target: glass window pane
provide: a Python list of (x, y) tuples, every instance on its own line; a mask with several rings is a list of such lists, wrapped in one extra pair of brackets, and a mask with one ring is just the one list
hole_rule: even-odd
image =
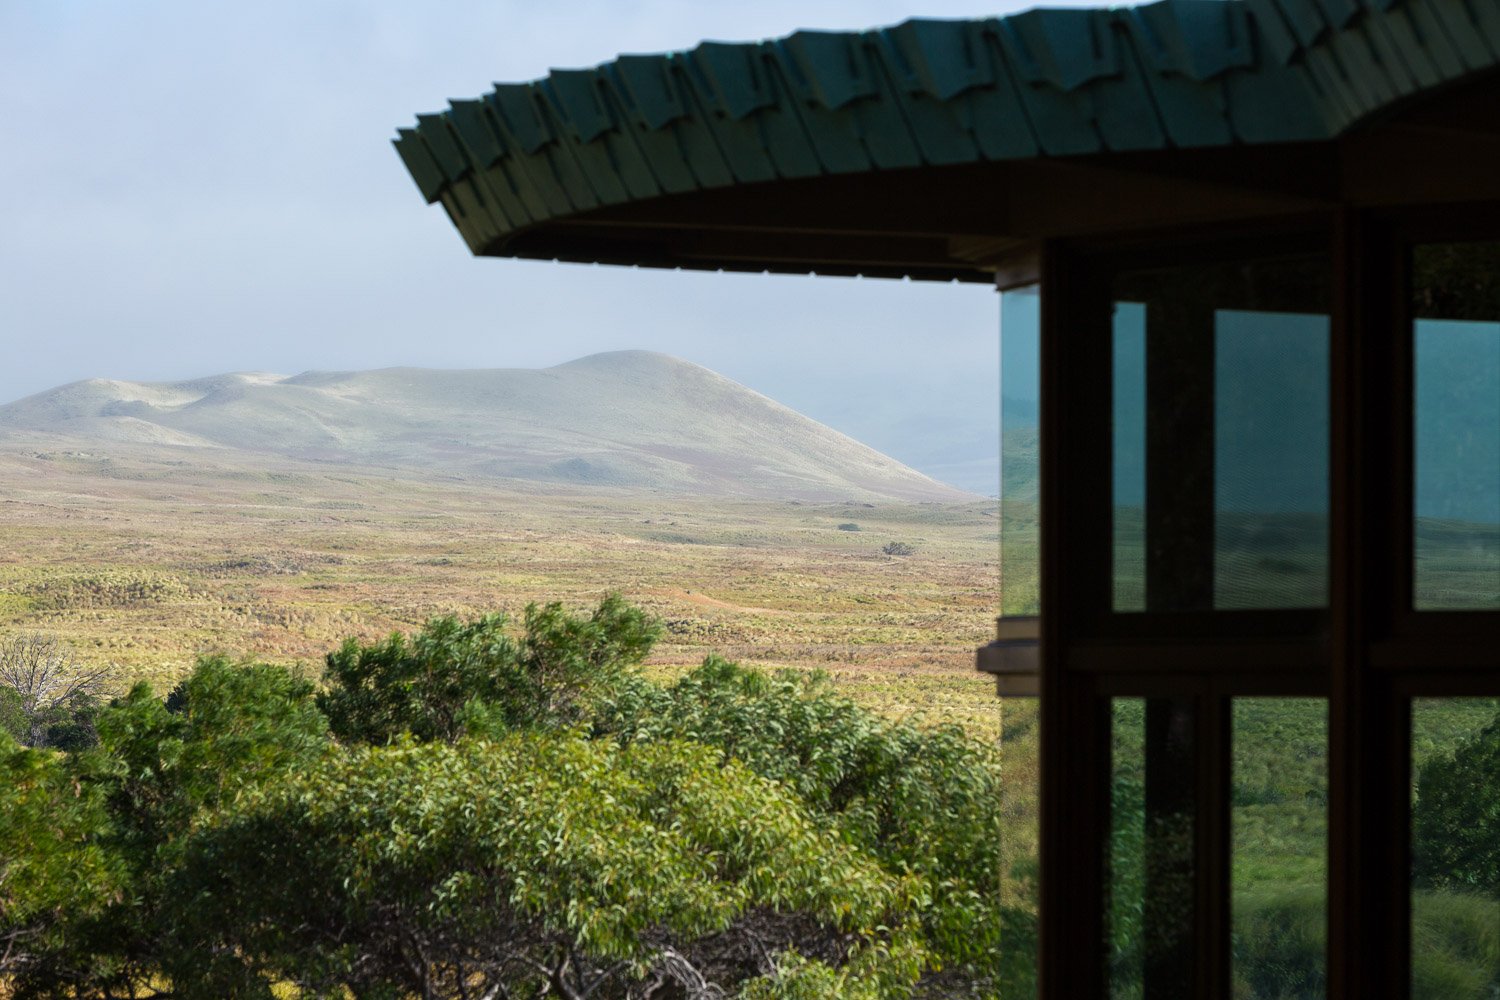
[(1007, 1000), (1023, 1000), (1037, 995), (1039, 857), (1039, 701), (1035, 698), (1002, 698), (1000, 751), (1002, 810), (1001, 851), (1002, 855), (1000, 948), (1001, 952), (999, 995)]
[(1114, 305), (1113, 332), (1113, 607), (1116, 612), (1146, 611), (1145, 573), (1146, 363), (1146, 309), (1143, 303), (1121, 302)]
[(1106, 856), (1109, 893), (1106, 924), (1109, 995), (1118, 1000), (1185, 1000), (1193, 994), (1195, 945), (1196, 711), (1192, 699), (1159, 698), (1139, 699), (1124, 698), (1113, 701), (1112, 793), (1110, 837)]
[(1236, 1000), (1318, 1000), (1326, 996), (1327, 844), (1327, 703), (1323, 699), (1235, 698), (1232, 710), (1232, 973)]
[(1001, 300), (1001, 616), (1033, 616), (1039, 614), (1038, 567), (1039, 563), (1038, 488), (1040, 365), (1040, 298), (1037, 284), (1005, 291)]
[(1500, 243), (1420, 245), (1413, 253), (1415, 607), (1419, 609), (1500, 609)]
[(1215, 499), (1214, 604), (1215, 608), (1316, 607), (1326, 604), (1329, 494), (1329, 319), (1322, 315), (1220, 310), (1215, 320)]
[(1416, 699), (1412, 711), (1412, 1000), (1491, 1000), (1500, 994), (1500, 699), (1454, 699)]
[(1329, 437), (1329, 276), (1324, 256), (1185, 266), (1123, 273), (1115, 280), (1113, 330), (1113, 606), (1116, 611), (1181, 611), (1321, 607), (1327, 600)]

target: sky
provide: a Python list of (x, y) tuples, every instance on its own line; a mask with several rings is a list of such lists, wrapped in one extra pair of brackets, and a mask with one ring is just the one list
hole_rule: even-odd
[(425, 206), (390, 145), (395, 129), (457, 97), (476, 97), (498, 80), (533, 80), (554, 67), (594, 66), (620, 53), (688, 49), (702, 39), (747, 40), (783, 35), (799, 28), (853, 29), (895, 23), (910, 16), (974, 17), (1021, 9), (1026, 4), (964, 0), (756, 0), (586, 0), (457, 2), (290, 0), (235, 4), (138, 0), (0, 0), (0, 404), (79, 379), (175, 380), (229, 371), (355, 370), (400, 365), (449, 368), (543, 367), (607, 349), (653, 349), (701, 363), (936, 476), (980, 493), (995, 493), (998, 394), (997, 296), (985, 287), (853, 279), (685, 273), (472, 258), (438, 206)]

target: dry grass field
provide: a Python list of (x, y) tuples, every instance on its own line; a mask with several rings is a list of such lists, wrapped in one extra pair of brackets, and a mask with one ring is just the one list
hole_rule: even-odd
[[(668, 629), (649, 668), (668, 675), (713, 652), (759, 666), (826, 670), (851, 697), (892, 716), (957, 722), (981, 735), (994, 735), (1000, 716), (990, 685), (972, 671), (973, 650), (992, 634), (997, 586), (995, 504), (709, 501), (641, 492), (456, 481), (420, 483), (340, 468), (283, 463), (258, 469), (165, 463), (159, 458), (12, 451), (0, 455), (0, 632), (43, 630), (63, 636), (85, 662), (109, 665), (118, 689), (143, 678), (163, 689), (187, 670), (196, 655), (213, 651), (300, 664), (316, 675), (323, 654), (348, 635), (368, 639), (419, 626), (432, 615), (520, 611), (528, 601), (558, 600), (581, 607), (614, 590), (662, 617)], [(911, 556), (885, 556), (881, 547), (894, 540), (914, 547)]]

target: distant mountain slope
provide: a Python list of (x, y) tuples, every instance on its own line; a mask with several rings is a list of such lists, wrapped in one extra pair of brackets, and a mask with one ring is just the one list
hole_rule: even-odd
[(448, 371), (402, 368), (362, 372), (310, 372), (291, 377), (261, 374), (233, 374), (175, 383), (80, 381), (0, 407), (0, 441), (10, 446), (116, 449), (209, 449), (219, 464), (268, 457), (384, 468), (411, 474), (604, 485), (717, 495), (810, 499), (879, 498), (954, 501), (970, 497), (701, 366), (660, 354), (629, 351), (595, 355), (551, 368)]

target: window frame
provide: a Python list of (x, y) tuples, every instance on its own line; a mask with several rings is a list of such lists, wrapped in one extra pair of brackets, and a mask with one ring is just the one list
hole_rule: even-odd
[[(1110, 699), (1171, 691), (1211, 699), (1205, 719), (1218, 719), (1229, 696), (1328, 698), (1328, 996), (1407, 1000), (1410, 994), (1411, 708), (1414, 697), (1500, 697), (1500, 611), (1418, 611), (1413, 608), (1413, 408), (1408, 249), (1415, 243), (1500, 239), (1500, 202), (1432, 209), (1345, 209), (1269, 222), (1147, 233), (1090, 241), (1051, 241), (1042, 250), (1041, 528), (1042, 794), (1041, 985), (1044, 997), (1106, 997), (1103, 908), (1109, 813)], [(1111, 484), (1111, 435), (1098, 433), (1112, 413), (1108, 312), (1108, 273), (1126, 263), (1132, 270), (1181, 259), (1203, 260), (1206, 247), (1238, 258), (1300, 239), (1330, 248), (1333, 299), (1330, 305), (1329, 602), (1327, 609), (1188, 613), (1113, 613), (1108, 553), (1112, 551)], [(1230, 973), (1225, 924), (1230, 887), (1226, 879), (1208, 894), (1209, 930), (1199, 942), (1197, 997), (1224, 996)], [(1227, 782), (1200, 808), (1227, 824)], [(1227, 856), (1200, 860), (1199, 871), (1227, 871)], [(1228, 741), (1209, 733), (1214, 748)]]

